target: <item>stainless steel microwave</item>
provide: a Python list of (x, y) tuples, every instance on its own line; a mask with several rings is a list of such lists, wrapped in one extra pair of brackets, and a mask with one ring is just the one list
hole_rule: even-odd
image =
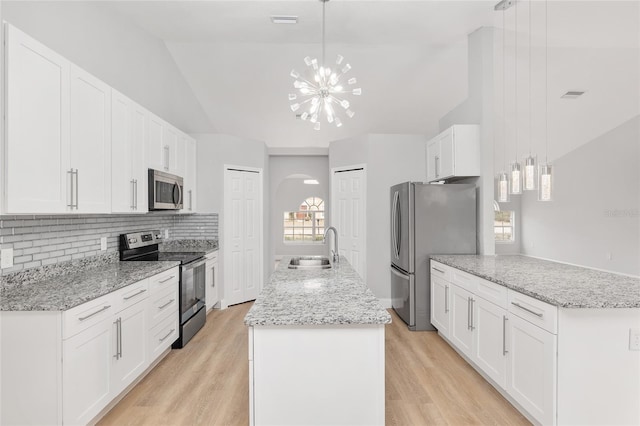
[(149, 202), (149, 210), (179, 210), (183, 208), (183, 177), (152, 169), (148, 169), (148, 182), (149, 188), (148, 192)]

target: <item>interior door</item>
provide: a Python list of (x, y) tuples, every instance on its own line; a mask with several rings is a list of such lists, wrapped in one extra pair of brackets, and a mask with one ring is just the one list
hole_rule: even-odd
[(261, 287), (262, 273), (261, 235), (262, 231), (261, 213), (262, 185), (261, 173), (258, 171), (227, 168), (225, 172), (225, 247), (223, 252), (224, 260), (225, 291), (224, 298), (225, 306), (241, 303), (251, 300), (255, 300)]
[(364, 167), (355, 167), (344, 170), (334, 170), (332, 182), (332, 213), (331, 217), (332, 225), (337, 229), (339, 237), (339, 251), (341, 255), (345, 256), (351, 265), (363, 279), (366, 279), (366, 245), (365, 234), (366, 230), (365, 213), (366, 204), (365, 199), (365, 187), (366, 177)]

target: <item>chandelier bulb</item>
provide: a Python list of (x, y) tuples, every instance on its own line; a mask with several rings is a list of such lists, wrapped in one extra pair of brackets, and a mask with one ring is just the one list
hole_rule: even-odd
[(341, 120), (337, 117), (335, 119), (335, 124), (337, 128), (338, 126), (338, 128), (342, 126), (342, 124)]
[(318, 63), (317, 59), (314, 58), (311, 63), (311, 64), (313, 68), (313, 69), (317, 71), (319, 69), (318, 64)]
[(312, 62), (312, 60), (310, 56), (306, 56), (304, 59), (304, 61), (307, 66), (311, 66)]
[(355, 77), (348, 79), (348, 84), (351, 85), (355, 84), (357, 83), (357, 79)]
[(340, 103), (340, 104), (344, 109), (348, 109), (350, 105), (350, 103), (346, 100), (342, 100)]
[(358, 96), (362, 94), (362, 89), (360, 88), (355, 88), (357, 89), (353, 89), (352, 92), (353, 95), (358, 95)]
[(342, 69), (342, 73), (344, 74), (348, 72), (351, 68), (350, 64), (346, 64)]
[(300, 74), (294, 69), (290, 72), (290, 76), (294, 78), (295, 79), (299, 78), (300, 76)]
[(347, 108), (346, 113), (349, 118), (353, 118), (353, 117), (355, 114), (355, 112), (350, 109), (348, 109)]
[(289, 93), (288, 98), (290, 101), (295, 100), (297, 99), (297, 95), (295, 94), (290, 94)]
[(306, 112), (304, 112), (302, 113), (300, 118), (304, 121), (306, 121), (306, 120), (309, 116), (310, 115)]
[(336, 64), (339, 65), (343, 62), (344, 58), (343, 56), (338, 54), (336, 60)]
[(298, 110), (300, 108), (300, 104), (296, 103), (295, 103), (290, 106), (292, 111), (294, 112)]

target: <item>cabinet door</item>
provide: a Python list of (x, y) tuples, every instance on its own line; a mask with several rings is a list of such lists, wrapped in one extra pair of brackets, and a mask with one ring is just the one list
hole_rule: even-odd
[(501, 387), (505, 387), (507, 359), (506, 344), (506, 331), (507, 313), (505, 309), (498, 306), (481, 298), (476, 296), (474, 306), (474, 316), (475, 334), (474, 332), (475, 341), (473, 346), (474, 350), (473, 360), (483, 371)]
[(145, 370), (148, 365), (147, 360), (147, 333), (148, 329), (147, 314), (147, 306), (146, 299), (125, 309), (116, 315), (116, 330), (114, 342), (117, 354), (113, 359), (112, 387), (114, 396), (121, 391), (127, 386)]
[(439, 149), (440, 149), (438, 165), (438, 170), (439, 178), (447, 178), (455, 176), (455, 170), (454, 163), (455, 159), (454, 152), (454, 132), (453, 128), (451, 128), (439, 136)]
[(507, 320), (508, 356), (506, 391), (538, 421), (542, 424), (549, 425), (556, 423), (556, 365), (557, 343), (556, 336), (510, 313)]
[(15, 28), (7, 24), (6, 80), (7, 87), (6, 113), (7, 137), (5, 147), (6, 187), (6, 213), (46, 213), (65, 212), (69, 203), (70, 169), (69, 156), (69, 62), (46, 47)]
[(427, 142), (426, 151), (426, 157), (427, 181), (429, 182), (438, 179), (438, 164), (440, 153), (440, 147), (438, 138), (437, 137)]
[(112, 92), (112, 170), (112, 211), (120, 213), (129, 213), (135, 210), (135, 183), (132, 171), (133, 157), (132, 131), (133, 105), (129, 99), (114, 90)]
[(206, 308), (211, 310), (219, 300), (218, 291), (218, 265), (217, 256), (208, 261), (207, 259), (206, 266), (205, 283), (206, 281), (205, 298)]
[(134, 196), (135, 204), (135, 212), (140, 213), (148, 212), (148, 181), (147, 150), (149, 134), (149, 119), (148, 112), (140, 106), (134, 103), (132, 110), (132, 175), (135, 182), (134, 186), (135, 192)]
[[(179, 157), (178, 153), (179, 139), (178, 131), (169, 124), (165, 123), (164, 128), (164, 140), (163, 159), (163, 163), (166, 167), (166, 170), (173, 174), (177, 174), (181, 176), (185, 175), (177, 173), (184, 168), (184, 164), (180, 165), (180, 160), (184, 161), (184, 157)], [(181, 153), (185, 153), (183, 149)]]
[(183, 211), (188, 213), (196, 211), (196, 163), (197, 159), (196, 154), (196, 140), (187, 137), (182, 138), (185, 148), (184, 165), (184, 207)]
[(449, 338), (456, 347), (458, 349), (466, 355), (471, 358), (473, 355), (472, 347), (473, 343), (472, 316), (471, 314), (473, 294), (455, 285), (451, 285), (451, 309)]
[(62, 388), (63, 424), (86, 424), (110, 402), (112, 396), (110, 383), (112, 358), (115, 347), (112, 347), (112, 337), (116, 328), (111, 318), (109, 318), (64, 341), (63, 346), (63, 377)]
[(77, 208), (72, 211), (92, 213), (104, 213), (111, 212), (111, 88), (107, 85), (81, 69), (72, 65), (71, 69), (70, 98), (70, 136), (71, 168), (78, 169), (75, 178), (75, 197)]
[(449, 313), (450, 307), (449, 298), (450, 286), (448, 282), (438, 277), (432, 275), (431, 280), (431, 322), (437, 329), (439, 333), (446, 337), (449, 337)]

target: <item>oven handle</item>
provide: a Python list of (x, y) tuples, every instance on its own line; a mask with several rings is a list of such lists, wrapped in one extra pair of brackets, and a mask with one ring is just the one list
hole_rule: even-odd
[(194, 269), (200, 266), (205, 265), (206, 261), (206, 259), (197, 259), (192, 262), (185, 265), (181, 265), (184, 270), (189, 270)]

